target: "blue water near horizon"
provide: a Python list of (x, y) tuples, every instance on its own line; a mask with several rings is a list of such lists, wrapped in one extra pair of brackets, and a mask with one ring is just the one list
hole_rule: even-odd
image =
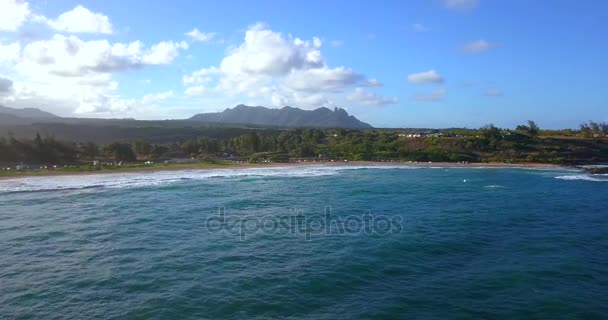
[[(166, 172), (24, 178), (0, 181), (0, 319), (38, 318), (177, 319), (401, 319), (492, 318), (605, 319), (608, 311), (608, 177), (570, 169), (347, 167), (332, 166), (223, 170), (193, 170)], [(322, 216), (329, 207), (333, 219), (369, 214), (399, 220), (401, 229), (384, 234), (363, 232), (303, 234), (288, 232), (249, 232), (245, 235), (206, 228), (209, 219), (223, 209), (226, 217), (276, 218), (298, 212), (306, 216)]]

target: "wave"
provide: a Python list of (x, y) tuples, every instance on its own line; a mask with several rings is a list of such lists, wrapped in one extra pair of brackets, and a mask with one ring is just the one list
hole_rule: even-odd
[(602, 182), (608, 182), (608, 175), (604, 174), (579, 174), (575, 175), (566, 175), (554, 177), (557, 179), (564, 180), (581, 180), (585, 181)]
[(75, 175), (19, 178), (0, 181), (0, 193), (19, 192), (46, 191), (109, 188), (130, 188), (150, 186), (156, 186), (174, 183), (215, 178), (263, 177), (300, 177), (317, 176), (337, 174), (337, 168), (307, 167), (290, 168), (286, 167), (275, 167), (271, 168), (231, 169), (184, 170), (149, 172), (114, 173), (100, 174)]
[[(256, 177), (307, 177), (336, 175), (345, 170), (365, 170), (369, 169), (382, 170), (401, 169), (405, 170), (422, 169), (446, 169), (446, 167), (439, 166), (391, 165), (363, 165), (359, 166), (343, 165), (321, 165), (317, 166), (293, 166), (258, 168), (208, 169), (143, 172), (131, 172), (57, 176), (16, 178), (0, 181), (0, 193), (25, 192), (39, 192), (63, 190), (74, 190), (108, 188), (132, 188), (163, 185), (196, 180), (219, 178), (229, 179), (233, 178)], [(485, 167), (467, 167), (471, 169), (485, 169)]]
[(484, 186), (484, 188), (506, 188), (506, 187), (499, 185), (488, 185)]
[[(16, 178), (0, 181), (0, 193), (31, 192), (43, 192), (63, 190), (77, 190), (107, 188), (132, 188), (163, 185), (196, 180), (219, 178), (274, 177), (308, 177), (336, 175), (343, 170), (380, 169), (397, 169), (399, 166), (386, 166), (382, 167), (372, 166), (310, 166), (306, 167), (280, 167), (258, 168), (212, 169), (185, 170), (146, 172), (112, 173), (76, 175)], [(416, 169), (414, 166), (407, 169)]]

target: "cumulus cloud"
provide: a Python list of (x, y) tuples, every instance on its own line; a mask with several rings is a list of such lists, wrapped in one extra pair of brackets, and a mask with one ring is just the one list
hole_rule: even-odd
[(42, 72), (63, 76), (82, 76), (94, 73), (107, 73), (118, 72), (149, 65), (169, 64), (179, 55), (179, 49), (186, 49), (188, 44), (169, 41), (161, 42), (146, 49), (142, 42), (136, 41), (127, 44), (119, 43), (112, 44), (105, 40), (98, 40), (84, 41), (75, 36), (54, 35), (51, 39), (28, 43), (23, 49), (22, 57), (16, 68), (24, 73), (34, 74)]
[(41, 18), (38, 19), (46, 23), (52, 28), (59, 31), (63, 31), (73, 33), (89, 33), (112, 34), (112, 25), (108, 17), (100, 13), (96, 13), (78, 4), (74, 9), (63, 13), (55, 19)]
[(460, 10), (468, 10), (473, 9), (478, 6), (479, 1), (477, 0), (444, 0), (444, 5), (447, 9)]
[(198, 85), (196, 86), (187, 87), (184, 93), (187, 95), (192, 96), (202, 95), (208, 91), (204, 85)]
[(23, 1), (15, 0), (0, 0), (0, 31), (15, 31), (30, 17), (31, 13), (28, 3)]
[(373, 79), (367, 79), (362, 75), (358, 74), (351, 70), (343, 67), (333, 68), (325, 68), (317, 68), (301, 70), (294, 70), (288, 74), (284, 81), (284, 85), (288, 88), (297, 91), (317, 92), (320, 91), (339, 91), (343, 89), (347, 86), (368, 84), (373, 87), (377, 84), (377, 80)]
[(93, 111), (101, 107), (111, 99), (119, 99), (115, 92), (118, 86), (117, 82), (111, 80), (110, 76), (91, 75), (89, 80), (85, 81), (81, 78), (75, 77), (62, 77), (40, 73), (38, 77), (32, 78), (25, 75), (18, 75), (18, 80), (14, 78), (13, 90), (1, 99), (6, 104), (12, 107), (30, 107), (33, 105), (60, 114), (71, 114), (76, 111), (89, 110)]
[(179, 54), (179, 50), (187, 50), (189, 46), (185, 41), (178, 42), (168, 41), (164, 41), (154, 45), (143, 55), (142, 60), (143, 64), (155, 65), (170, 64)]
[(396, 98), (386, 98), (376, 94), (365, 91), (363, 88), (356, 88), (354, 92), (347, 96), (347, 100), (356, 103), (364, 105), (375, 106), (383, 106), (391, 104), (396, 104), (400, 101)]
[(463, 50), (464, 52), (472, 54), (481, 53), (486, 51), (492, 48), (493, 46), (492, 44), (482, 39), (474, 41), (470, 42), (469, 42), (464, 45)]
[(100, 115), (107, 116), (134, 114), (149, 114), (145, 111), (173, 97), (173, 92), (169, 91), (145, 95), (138, 98), (124, 97), (119, 94), (119, 83), (114, 78), (115, 74), (125, 71), (144, 68), (150, 66), (171, 64), (180, 55), (181, 51), (189, 49), (186, 41), (163, 41), (147, 46), (139, 40), (126, 43), (113, 43), (105, 39), (83, 40), (74, 34), (79, 33), (112, 34), (113, 28), (109, 18), (102, 13), (94, 12), (80, 5), (54, 18), (49, 18), (31, 11), (30, 6), (26, 1), (0, 0), (0, 31), (21, 32), (17, 30), (25, 23), (30, 22), (40, 23), (67, 34), (57, 34), (45, 39), (19, 36), (19, 42), (7, 43), (0, 42), (0, 71), (6, 75), (10, 75), (11, 79), (0, 77), (0, 103), (16, 107), (28, 107), (33, 105), (43, 108), (47, 108), (59, 114), (68, 114), (79, 113), (94, 116)]
[(311, 41), (304, 41), (298, 38), (292, 39), (287, 39), (281, 34), (265, 28), (262, 24), (258, 24), (249, 29), (245, 35), (244, 43), (231, 51), (229, 55), (222, 60), (220, 67), (223, 71), (231, 73), (260, 74), (273, 76), (284, 75), (294, 69), (302, 69), (323, 67), (324, 63), (319, 49), (322, 44), (320, 38), (315, 38)]
[(0, 77), (0, 95), (6, 94), (12, 91), (13, 85), (13, 81), (12, 81), (9, 79), (4, 78)]
[(74, 112), (78, 114), (106, 114), (110, 115), (115, 114), (122, 114), (136, 112), (143, 112), (148, 108), (152, 107), (156, 104), (164, 101), (173, 96), (173, 92), (171, 91), (157, 93), (144, 95), (144, 96), (138, 99), (132, 98), (126, 99), (114, 96), (96, 94), (86, 95), (81, 97), (78, 108)]
[(443, 100), (443, 99), (447, 93), (447, 90), (443, 88), (439, 88), (428, 92), (423, 92), (417, 93), (413, 98), (417, 101), (430, 102), (439, 101)]
[(193, 72), (189, 75), (184, 75), (182, 79), (183, 83), (187, 85), (194, 84), (207, 84), (212, 81), (212, 76), (221, 74), (221, 70), (215, 67), (211, 67), (209, 68), (204, 68)]
[(195, 28), (191, 31), (184, 34), (190, 37), (192, 41), (205, 42), (211, 40), (215, 35), (215, 33), (211, 32), (202, 32), (197, 29), (199, 28)]
[(11, 65), (15, 63), (19, 59), (21, 52), (21, 45), (16, 42), (4, 45), (0, 42), (0, 66), (5, 65)]
[(140, 111), (164, 98), (168, 98), (168, 94), (153, 96), (148, 96), (135, 100), (122, 98), (116, 93), (119, 85), (113, 78), (114, 74), (125, 71), (153, 65), (163, 65), (171, 63), (178, 55), (179, 51), (187, 48), (187, 42), (162, 41), (147, 48), (140, 40), (127, 43), (111, 43), (106, 40), (98, 40), (84, 41), (76, 36), (55, 35), (49, 39), (27, 43), (22, 49), (17, 51), (16, 57), (11, 54), (14, 63), (10, 65), (12, 71), (18, 75), (19, 81), (15, 80), (13, 92), (4, 100), (9, 99), (14, 106), (23, 105), (28, 101), (41, 106), (50, 105), (55, 110), (59, 108), (71, 109), (74, 113), (108, 115)]
[(173, 91), (164, 91), (166, 92), (162, 92), (153, 94), (144, 95), (142, 99), (142, 103), (147, 104), (163, 101), (173, 96)]
[(217, 66), (206, 67), (183, 76), (183, 82), (186, 87), (185, 94), (192, 95), (219, 93), (230, 96), (243, 95), (250, 97), (263, 97), (274, 105), (283, 104), (305, 107), (325, 106), (331, 104), (336, 95), (342, 94), (350, 88), (357, 87), (376, 87), (382, 85), (378, 80), (369, 78), (347, 67), (331, 67), (327, 65), (321, 52), (323, 41), (317, 37), (307, 40), (281, 34), (272, 30), (262, 24), (256, 24), (247, 30), (243, 41), (240, 45), (230, 50)]
[(89, 33), (112, 34), (112, 25), (108, 17), (103, 14), (93, 12), (83, 6), (79, 5), (69, 11), (62, 13), (55, 19), (45, 17), (44, 15), (34, 14), (30, 9), (29, 2), (18, 0), (0, 0), (0, 31), (17, 31), (26, 21), (33, 21), (43, 23), (56, 30), (72, 33)]
[[(2, 73), (12, 79), (0, 79), (1, 103), (9, 101), (11, 106), (20, 107), (34, 105), (45, 108), (51, 106), (51, 110), (60, 114), (80, 113), (93, 116), (118, 114), (122, 116), (139, 112), (173, 97), (172, 91), (146, 95), (138, 98), (124, 97), (119, 94), (119, 84), (115, 77), (116, 73), (173, 63), (183, 50), (188, 50), (188, 41), (163, 41), (147, 45), (138, 40), (118, 43), (102, 38), (84, 38), (78, 33), (113, 34), (114, 28), (109, 17), (79, 5), (57, 16), (49, 17), (31, 11), (31, 7), (26, 1), (12, 0), (0, 0), (0, 31), (17, 31), (26, 22), (35, 22), (62, 33), (43, 38), (21, 37), (18, 42), (0, 44), (0, 66)], [(361, 105), (385, 105), (397, 102), (396, 98), (386, 98), (366, 90), (383, 85), (379, 81), (345, 66), (328, 65), (321, 51), (324, 42), (319, 38), (302, 39), (274, 31), (261, 23), (248, 28), (241, 43), (229, 48), (221, 61), (183, 76), (184, 91), (186, 95), (213, 95), (217, 100), (230, 101), (258, 101), (278, 106), (290, 105), (302, 107), (334, 106), (348, 102)], [(186, 33), (189, 41), (210, 41), (216, 34), (195, 29)], [(333, 41), (329, 45), (340, 46), (342, 41)]]
[(421, 72), (408, 75), (408, 82), (412, 84), (439, 84), (444, 82), (444, 78), (438, 74), (435, 70), (428, 70), (430, 71)]

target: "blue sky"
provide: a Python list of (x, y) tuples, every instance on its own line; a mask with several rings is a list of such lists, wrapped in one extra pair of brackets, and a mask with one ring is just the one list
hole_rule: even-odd
[(0, 0), (0, 45), (0, 104), (16, 107), (38, 107), (65, 116), (153, 119), (184, 118), (196, 113), (222, 110), (240, 103), (273, 107), (288, 105), (309, 109), (322, 106), (343, 107), (362, 120), (379, 127), (476, 127), (489, 123), (510, 128), (531, 118), (545, 128), (575, 127), (587, 120), (608, 121), (608, 94), (606, 76), (608, 69), (608, 1), (508, 1), (466, 0), (374, 1), (309, 1), (301, 3), (282, 1), (30, 1)]

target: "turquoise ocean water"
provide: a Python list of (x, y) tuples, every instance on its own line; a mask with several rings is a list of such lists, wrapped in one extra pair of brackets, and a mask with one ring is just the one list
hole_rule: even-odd
[(0, 318), (75, 319), (406, 319), (487, 318), (606, 319), (608, 315), (608, 177), (566, 169), (340, 167), (299, 167), (233, 170), (193, 171), (31, 178), (0, 181)]

